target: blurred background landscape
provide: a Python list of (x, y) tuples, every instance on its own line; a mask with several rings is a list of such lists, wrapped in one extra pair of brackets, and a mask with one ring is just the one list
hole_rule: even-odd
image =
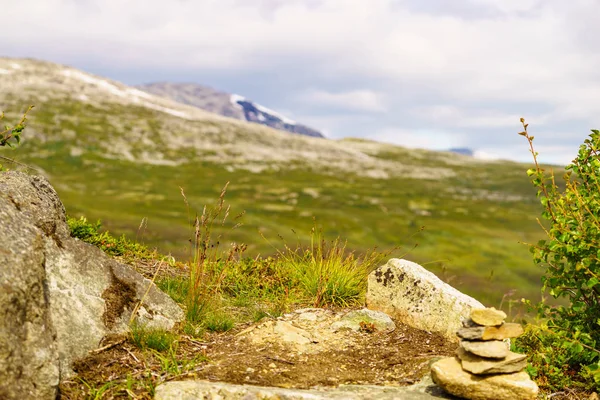
[(542, 270), (532, 262), (526, 243), (536, 243), (545, 234), (536, 220), (542, 211), (526, 172), (532, 164), (526, 141), (517, 135), (521, 115), (530, 122), (541, 160), (560, 173), (587, 135), (600, 106), (600, 82), (594, 62), (600, 52), (577, 21), (592, 19), (600, 7), (583, 2), (462, 0), (457, 2), (372, 0), (206, 1), (145, 2), (89, 1), (84, 2), (27, 0), (19, 2), (0, 1), (7, 20), (0, 46), (0, 107), (9, 122), (16, 122), (29, 105), (34, 105), (20, 148), (0, 150), (0, 155), (31, 166), (49, 178), (59, 193), (69, 215), (101, 220), (104, 228), (185, 259), (189, 255), (190, 221), (207, 204), (214, 204), (228, 181), (226, 200), (231, 206), (231, 217), (217, 229), (226, 247), (232, 242), (248, 244), (247, 257), (272, 255), (284, 244), (307, 243), (315, 222), (329, 239), (348, 239), (348, 250), (401, 248), (394, 254), (420, 263), (450, 284), (491, 306), (499, 306), (504, 296), (539, 300)]

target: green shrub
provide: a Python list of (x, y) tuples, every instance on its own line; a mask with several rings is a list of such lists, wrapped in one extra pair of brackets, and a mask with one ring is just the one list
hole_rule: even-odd
[(84, 241), (93, 240), (99, 233), (101, 226), (101, 222), (92, 223), (88, 222), (85, 217), (81, 217), (78, 219), (70, 217), (67, 217), (67, 222), (69, 226), (71, 232), (71, 236), (79, 239)]
[(88, 222), (85, 217), (75, 218), (67, 217), (67, 222), (71, 232), (71, 236), (96, 246), (103, 250), (106, 253), (113, 256), (122, 256), (126, 258), (137, 259), (151, 259), (158, 256), (156, 253), (150, 250), (144, 245), (128, 240), (124, 235), (118, 238), (111, 235), (108, 231), (100, 232), (101, 226), (100, 220), (94, 223)]
[(535, 164), (527, 173), (531, 178), (543, 207), (542, 217), (548, 221), (548, 228), (544, 228), (548, 238), (530, 247), (535, 263), (542, 265), (547, 270), (542, 278), (543, 290), (555, 298), (562, 299), (566, 305), (550, 305), (543, 301), (536, 306), (539, 317), (543, 318), (543, 325), (539, 330), (532, 332), (518, 343), (521, 347), (531, 350), (532, 367), (539, 376), (540, 381), (552, 389), (566, 384), (590, 390), (600, 385), (600, 195), (600, 131), (594, 130), (580, 147), (577, 157), (566, 168), (564, 189), (559, 188), (553, 172), (547, 173), (540, 167), (533, 145), (533, 136), (528, 135), (527, 126), (522, 118), (524, 129), (520, 134), (528, 140)]
[[(5, 125), (4, 128), (0, 128), (0, 147), (8, 147), (12, 148), (18, 146), (21, 140), (21, 135), (25, 127), (27, 119), (27, 115), (34, 106), (30, 106), (26, 111), (19, 122), (15, 125), (11, 127), (10, 125)], [(0, 121), (5, 118), (4, 112), (0, 112)], [(12, 162), (16, 162), (15, 161), (5, 157), (0, 156), (0, 159), (4, 159)], [(0, 171), (4, 170), (2, 164), (0, 164)]]
[[(20, 136), (24, 129), (26, 124), (27, 116), (28, 112), (34, 107), (30, 106), (26, 111), (19, 122), (15, 125), (11, 127), (10, 125), (5, 125), (3, 130), (0, 131), (0, 147), (8, 146), (9, 147), (13, 147), (20, 143)], [(2, 111), (0, 114), (0, 121), (4, 119), (4, 114)]]

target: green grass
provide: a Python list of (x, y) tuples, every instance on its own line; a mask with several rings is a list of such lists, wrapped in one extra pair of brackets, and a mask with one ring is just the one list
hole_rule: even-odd
[[(245, 210), (244, 225), (231, 233), (232, 224), (216, 228), (217, 233), (228, 233), (228, 240), (248, 244), (247, 256), (268, 256), (276, 253), (270, 245), (260, 237), (259, 232), (272, 241), (280, 235), (289, 243), (299, 239), (304, 245), (308, 244), (313, 217), (322, 222), (327, 237), (342, 237), (348, 240), (347, 248), (364, 251), (375, 246), (386, 248), (400, 245), (405, 251), (418, 244), (405, 258), (425, 265), (437, 275), (444, 271), (456, 277), (453, 283), (461, 290), (495, 306), (503, 294), (512, 289), (517, 289), (521, 297), (539, 298), (539, 279), (542, 271), (533, 265), (527, 247), (518, 242), (537, 242), (542, 233), (534, 218), (540, 210), (530, 190), (522, 194), (531, 196), (532, 201), (514, 202), (459, 200), (443, 197), (444, 190), (455, 185), (452, 180), (430, 183), (395, 179), (385, 182), (386, 189), (379, 188), (370, 180), (357, 178), (354, 183), (341, 183), (346, 177), (316, 176), (308, 172), (290, 171), (283, 177), (273, 173), (253, 174), (227, 172), (219, 166), (200, 165), (171, 168), (135, 164), (121, 161), (102, 162), (103, 173), (92, 183), (86, 180), (84, 171), (66, 164), (58, 159), (37, 160), (38, 165), (47, 162), (55, 170), (62, 171), (60, 180), (51, 178), (71, 215), (85, 215), (94, 220), (102, 219), (105, 227), (116, 234), (131, 238), (140, 237), (149, 247), (157, 246), (162, 253), (170, 253), (180, 258), (189, 255), (188, 241), (190, 237), (185, 206), (179, 192), (179, 186), (184, 187), (191, 206), (200, 213), (202, 205), (217, 196), (224, 182), (231, 181), (228, 196), (234, 214)], [(287, 203), (268, 191), (267, 186), (286, 188), (288, 192), (300, 194), (292, 211), (266, 209), (265, 205)], [(431, 210), (431, 216), (418, 216), (409, 210), (409, 200), (428, 197)], [(321, 197), (315, 198), (303, 194), (304, 187), (321, 187)], [(148, 219), (147, 229), (141, 234), (136, 230), (144, 217)], [(490, 291), (484, 286), (491, 284), (498, 290)], [(378, 199), (378, 205), (369, 203), (370, 198)], [(487, 280), (493, 270), (494, 276), (492, 283)], [(111, 176), (119, 176), (119, 180), (107, 179)], [(201, 182), (195, 183), (198, 176), (202, 177)], [(68, 185), (60, 182), (78, 182)]]
[[(156, 280), (157, 285), (182, 306), (186, 311), (186, 322), (178, 333), (132, 327), (131, 340), (136, 346), (149, 352), (160, 362), (161, 370), (170, 375), (176, 376), (191, 370), (206, 359), (201, 356), (195, 359), (185, 359), (177, 355), (178, 334), (202, 338), (206, 332), (226, 332), (241, 322), (257, 322), (264, 318), (275, 318), (296, 307), (360, 306), (364, 300), (367, 275), (398, 249), (392, 248), (386, 252), (373, 249), (364, 252), (348, 251), (346, 242), (338, 238), (326, 240), (323, 231), (313, 222), (307, 245), (297, 238), (294, 246), (285, 241), (274, 243), (266, 241), (272, 250), (273, 256), (230, 258), (226, 247), (217, 252), (213, 243), (229, 239), (212, 230), (220, 225), (214, 221), (222, 221), (222, 214), (214, 212), (212, 221), (208, 218), (199, 218), (195, 226), (195, 237), (190, 244), (192, 256), (187, 262), (190, 271), (196, 271), (185, 276), (163, 276)], [(70, 218), (68, 222), (74, 236), (103, 248), (107, 244), (115, 244), (105, 249), (126, 260), (132, 261), (149, 258), (164, 259), (158, 252), (148, 250), (145, 246), (122, 237), (118, 238), (99, 230), (99, 223), (91, 223), (85, 218)], [(530, 356), (530, 363), (527, 370), (545, 390), (555, 390), (567, 380), (561, 378), (564, 371), (545, 363), (545, 349), (552, 344), (546, 335), (542, 341), (536, 333), (544, 327), (530, 325), (524, 336), (513, 345), (516, 350), (526, 349)], [(126, 391), (129, 386), (139, 388), (140, 383), (127, 381), (94, 386), (88, 385), (89, 396), (101, 396), (106, 392)], [(501, 297), (500, 307), (506, 305), (512, 320), (514, 301), (506, 294)], [(191, 297), (190, 292), (198, 275), (201, 290)], [(454, 279), (447, 270), (441, 269), (448, 281)], [(154, 383), (148, 379), (145, 383), (151, 393)], [(218, 203), (225, 204), (223, 191)], [(202, 222), (207, 230), (202, 233)], [(494, 277), (486, 277), (489, 283)], [(230, 229), (227, 233), (236, 233)]]
[[(506, 292), (516, 290), (515, 296), (539, 299), (540, 277), (543, 271), (533, 264), (527, 247), (518, 242), (535, 242), (544, 236), (535, 219), (542, 212), (525, 172), (527, 165), (509, 162), (460, 164), (448, 162), (446, 154), (389, 146), (386, 151), (372, 156), (382, 160), (400, 160), (416, 169), (438, 165), (456, 172), (454, 177), (432, 180), (395, 176), (382, 180), (359, 176), (353, 172), (313, 170), (309, 163), (284, 170), (268, 169), (260, 173), (227, 169), (225, 165), (202, 161), (213, 150), (171, 149), (160, 134), (167, 132), (190, 136), (182, 127), (181, 133), (157, 112), (139, 107), (106, 104), (102, 107), (71, 101), (58, 100), (37, 105), (29, 118), (29, 129), (45, 139), (45, 143), (24, 133), (22, 146), (14, 151), (2, 149), (0, 153), (44, 170), (72, 217), (86, 216), (91, 221), (102, 220), (103, 226), (116, 236), (138, 241), (181, 260), (190, 258), (190, 218), (179, 188), (184, 188), (192, 216), (216, 200), (225, 182), (231, 182), (226, 196), (233, 216), (245, 211), (242, 226), (233, 230), (233, 219), (213, 228), (214, 236), (222, 235), (230, 242), (247, 244), (246, 257), (277, 255), (277, 251), (268, 243), (282, 236), (286, 243), (300, 242), (303, 247), (310, 246), (310, 234), (315, 217), (325, 237), (347, 240), (346, 248), (363, 253), (374, 247), (384, 249), (400, 246), (400, 254), (423, 265), (464, 292), (491, 306), (497, 306)], [(152, 140), (155, 148), (144, 147), (141, 140), (132, 140), (136, 153), (164, 148), (165, 157), (185, 161), (177, 166), (144, 164), (106, 156), (105, 146), (116, 148), (132, 130)], [(194, 129), (216, 129), (213, 122), (195, 122)], [(36, 101), (23, 96), (20, 104)], [(73, 147), (84, 150), (82, 154), (71, 153)], [(145, 228), (139, 229), (142, 219), (147, 221)], [(234, 134), (243, 137), (246, 133), (237, 130)]]
[(144, 327), (134, 325), (131, 326), (130, 335), (132, 342), (138, 347), (142, 349), (150, 349), (162, 352), (169, 350), (174, 344), (176, 340), (176, 335), (172, 332), (161, 329), (151, 329)]
[(295, 249), (285, 246), (285, 250), (278, 250), (278, 255), (285, 267), (299, 284), (303, 296), (311, 302), (314, 307), (333, 306), (349, 307), (361, 305), (364, 301), (367, 276), (385, 261), (385, 259), (397, 249), (392, 249), (386, 252), (379, 252), (372, 249), (361, 255), (357, 255), (347, 250), (347, 243), (342, 241), (338, 238), (327, 242), (321, 231), (313, 227), (311, 234), (311, 242), (308, 248), (299, 248)]

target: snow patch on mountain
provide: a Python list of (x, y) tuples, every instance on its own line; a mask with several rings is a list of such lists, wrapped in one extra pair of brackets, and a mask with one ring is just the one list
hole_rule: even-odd
[(282, 122), (289, 125), (296, 125), (297, 122), (288, 118), (269, 108), (265, 107), (246, 99), (245, 97), (236, 94), (232, 94), (230, 98), (231, 101), (234, 106), (244, 109), (246, 108), (243, 103), (251, 104), (254, 108), (262, 113), (257, 115), (257, 120), (264, 121), (268, 119), (266, 115), (271, 116), (277, 118)]

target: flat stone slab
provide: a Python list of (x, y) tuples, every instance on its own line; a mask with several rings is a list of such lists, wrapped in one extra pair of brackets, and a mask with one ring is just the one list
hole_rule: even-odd
[(512, 373), (521, 371), (527, 366), (527, 355), (509, 352), (508, 356), (502, 359), (488, 359), (480, 357), (466, 351), (462, 348), (458, 348), (457, 355), (461, 361), (462, 367), (464, 370), (478, 375), (502, 373)]
[(471, 341), (462, 339), (459, 344), (461, 348), (468, 352), (481, 357), (494, 358), (501, 359), (507, 356), (510, 352), (509, 345), (505, 342), (500, 340), (480, 341)]
[(311, 389), (288, 389), (284, 388), (229, 384), (220, 382), (200, 381), (173, 381), (164, 383), (156, 387), (154, 400), (197, 400), (202, 399), (237, 400), (241, 399), (246, 400), (369, 400), (421, 400), (444, 399), (457, 399), (445, 392), (433, 383), (430, 377), (427, 377), (417, 384), (402, 387), (390, 386), (360, 385), (342, 385), (338, 387), (326, 387)]
[(500, 340), (519, 337), (523, 333), (523, 329), (520, 324), (512, 323), (505, 323), (497, 327), (491, 326), (485, 326), (462, 327), (456, 333), (460, 338), (470, 340)]
[(502, 310), (496, 310), (493, 306), (492, 308), (478, 309), (473, 309), (471, 312), (471, 320), (479, 325), (486, 326), (497, 326), (503, 323), (507, 316)]

